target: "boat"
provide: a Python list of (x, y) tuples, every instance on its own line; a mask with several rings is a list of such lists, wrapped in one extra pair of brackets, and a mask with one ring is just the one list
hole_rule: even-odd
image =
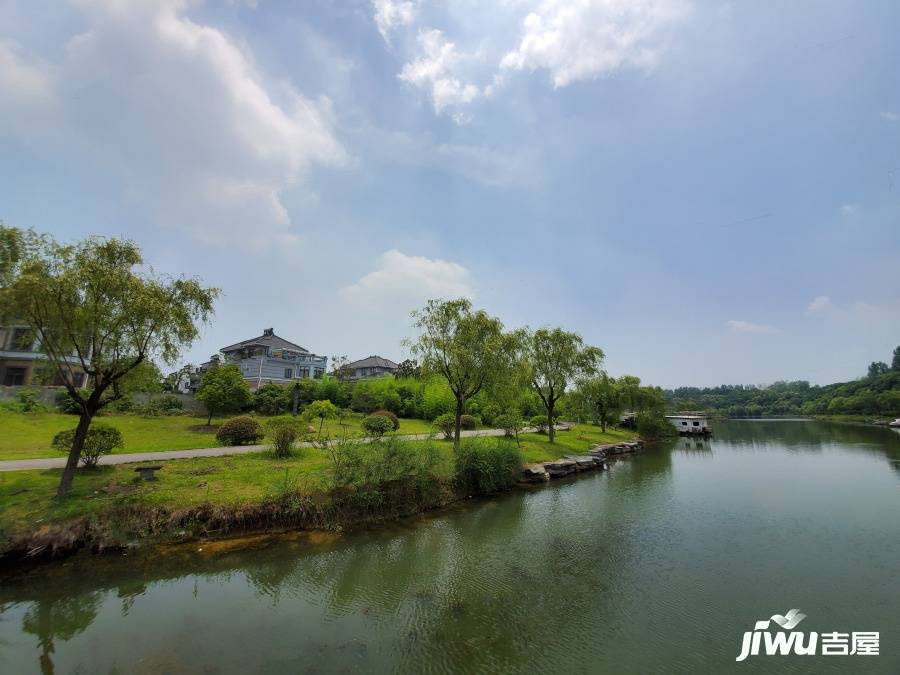
[(900, 418), (896, 418), (891, 422), (889, 424), (890, 427), (900, 428)]
[(666, 419), (677, 429), (679, 434), (693, 436), (693, 435), (706, 436), (711, 435), (712, 431), (708, 423), (706, 416), (700, 413), (688, 412), (684, 412), (671, 415), (666, 415)]

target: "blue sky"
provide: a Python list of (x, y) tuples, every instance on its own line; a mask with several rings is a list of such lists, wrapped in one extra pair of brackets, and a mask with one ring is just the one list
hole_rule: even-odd
[(270, 328), (322, 355), (405, 357), (399, 341), (412, 334), (408, 313), (430, 297), (467, 296), (511, 326), (563, 325), (604, 349), (611, 374), (631, 373), (663, 386), (807, 379), (819, 384), (858, 377), (872, 360), (886, 360), (900, 339), (900, 44), (900, 5), (891, 1), (766, 3), (641, 0), (464, 0), (286, 1), (83, 0), (41, 3), (6, 0), (0, 9), (0, 219), (70, 239), (92, 234), (133, 237), (157, 272), (197, 275), (224, 290), (214, 321), (184, 358), (197, 363), (222, 346)]

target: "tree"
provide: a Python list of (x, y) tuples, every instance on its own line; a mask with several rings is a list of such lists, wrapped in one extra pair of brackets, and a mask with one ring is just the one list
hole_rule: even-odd
[(239, 411), (250, 403), (252, 395), (248, 384), (244, 379), (238, 366), (233, 364), (212, 365), (204, 374), (195, 397), (206, 406), (208, 414), (207, 426), (211, 425), (211, 421), (214, 414), (223, 414)]
[(345, 380), (349, 378), (353, 375), (353, 371), (347, 367), (349, 363), (349, 359), (347, 355), (332, 355), (332, 375), (338, 380)]
[(556, 403), (561, 398), (569, 384), (575, 380), (590, 377), (598, 371), (604, 357), (603, 351), (596, 347), (585, 345), (580, 335), (557, 328), (543, 328), (526, 334), (525, 341), (525, 359), (524, 364), (530, 383), (542, 402), (546, 411), (549, 439), (552, 444), (555, 439), (554, 420)]
[(583, 380), (578, 383), (577, 393), (587, 408), (595, 415), (601, 426), (601, 430), (605, 433), (609, 425), (617, 420), (622, 410), (622, 393), (615, 378), (610, 377), (606, 372), (601, 372), (599, 376), (594, 378)]
[[(130, 240), (92, 237), (74, 244), (60, 244), (49, 238), (23, 233), (19, 259), (4, 271), (5, 279), (0, 287), (0, 316), (13, 316), (28, 324), (41, 345), (40, 350), (56, 370), (80, 413), (68, 458), (56, 495), (63, 498), (70, 490), (91, 421), (101, 408), (124, 395), (122, 386), (132, 372), (154, 356), (167, 363), (174, 362), (182, 348), (191, 344), (198, 334), (197, 323), (208, 321), (219, 289), (203, 287), (197, 279), (160, 277), (145, 268), (140, 249)], [(81, 370), (88, 375), (90, 389), (82, 391), (74, 385)]]
[(890, 369), (886, 363), (878, 361), (879, 362), (873, 362), (869, 365), (868, 370), (868, 377), (874, 377), (888, 373)]
[(411, 378), (418, 379), (421, 373), (418, 363), (415, 359), (406, 359), (398, 364), (398, 368), (394, 371), (394, 377), (397, 379)]
[(454, 448), (459, 449), (461, 422), (467, 400), (510, 374), (513, 369), (518, 339), (516, 334), (504, 333), (501, 321), (481, 310), (473, 311), (471, 303), (467, 298), (447, 301), (429, 300), (423, 309), (412, 313), (415, 325), (422, 333), (410, 346), (413, 353), (419, 357), (424, 375), (438, 374), (447, 381), (455, 400)]
[(897, 346), (893, 351), (891, 366), (891, 369), (895, 371), (900, 371), (900, 346)]
[(307, 422), (315, 419), (319, 419), (319, 425), (317, 437), (321, 441), (322, 430), (326, 419), (333, 419), (338, 417), (339, 413), (339, 409), (334, 404), (327, 400), (317, 400), (309, 404), (303, 412), (302, 419)]

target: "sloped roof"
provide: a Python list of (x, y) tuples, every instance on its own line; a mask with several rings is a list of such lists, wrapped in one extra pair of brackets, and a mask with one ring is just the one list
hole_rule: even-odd
[(272, 328), (263, 330), (263, 335), (242, 341), (223, 348), (219, 351), (225, 352), (236, 351), (245, 348), (255, 346), (263, 346), (278, 349), (283, 349), (301, 352), (302, 353), (309, 353), (309, 351), (303, 347), (275, 335)]
[(351, 369), (364, 368), (379, 367), (391, 369), (395, 369), (399, 367), (397, 363), (379, 356), (374, 355), (363, 359), (347, 364), (347, 368)]

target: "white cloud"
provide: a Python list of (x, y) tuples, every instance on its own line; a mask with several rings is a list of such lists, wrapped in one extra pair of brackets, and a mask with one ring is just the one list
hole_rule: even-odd
[(686, 3), (675, 0), (582, 0), (574, 3), (561, 0), (545, 0), (535, 11), (528, 14), (523, 21), (521, 38), (517, 47), (505, 55), (500, 64), (501, 70), (531, 70), (544, 69), (549, 70), (555, 87), (563, 87), (575, 81), (606, 76), (624, 68), (647, 70), (657, 65), (666, 29), (684, 17), (688, 11)]
[(55, 104), (53, 95), (51, 71), (45, 63), (28, 63), (23, 56), (21, 46), (16, 42), (9, 40), (0, 40), (0, 117), (0, 132), (6, 127), (9, 131), (23, 130), (36, 125), (54, 112)]
[(329, 100), (310, 100), (288, 83), (268, 83), (252, 62), (252, 56), (219, 29), (192, 21), (184, 12), (189, 3), (178, 0), (127, 2), (123, 0), (79, 0), (87, 28), (69, 41), (59, 62), (44, 70), (63, 122), (44, 139), (52, 143), (79, 142), (122, 176), (127, 186), (127, 197), (141, 206), (157, 223), (185, 230), (205, 241), (241, 241), (253, 245), (291, 238), (289, 216), (281, 200), (282, 192), (300, 184), (305, 171), (313, 164), (337, 164), (344, 160), (344, 151), (333, 135)]
[(739, 320), (730, 320), (725, 323), (731, 331), (738, 333), (751, 334), (774, 334), (780, 332), (777, 328), (764, 324), (760, 324)]
[(858, 206), (854, 204), (843, 204), (840, 208), (841, 213), (846, 216), (853, 215), (857, 212)]
[[(472, 102), (482, 94), (478, 86), (462, 80), (460, 72), (466, 61), (472, 57), (459, 52), (454, 43), (447, 40), (441, 31), (432, 29), (419, 32), (417, 39), (422, 55), (416, 60), (406, 64), (399, 75), (400, 79), (428, 92), (436, 113), (440, 113), (448, 108), (455, 108)], [(460, 114), (455, 114), (457, 121), (464, 121), (465, 117)]]
[(807, 307), (807, 311), (811, 313), (821, 312), (833, 309), (834, 306), (830, 297), (826, 295), (820, 295), (813, 299)]
[(416, 8), (414, 3), (410, 0), (371, 0), (374, 12), (374, 20), (379, 31), (386, 42), (390, 43), (390, 34), (396, 27), (410, 25), (415, 18)]
[(359, 279), (356, 283), (340, 289), (339, 294), (342, 299), (359, 308), (399, 307), (406, 313), (431, 298), (441, 298), (474, 297), (470, 271), (458, 263), (418, 256), (410, 256), (394, 249), (386, 252), (380, 256), (377, 269)]
[(884, 119), (891, 122), (896, 122), (900, 121), (900, 113), (889, 111), (880, 111), (880, 116)]

